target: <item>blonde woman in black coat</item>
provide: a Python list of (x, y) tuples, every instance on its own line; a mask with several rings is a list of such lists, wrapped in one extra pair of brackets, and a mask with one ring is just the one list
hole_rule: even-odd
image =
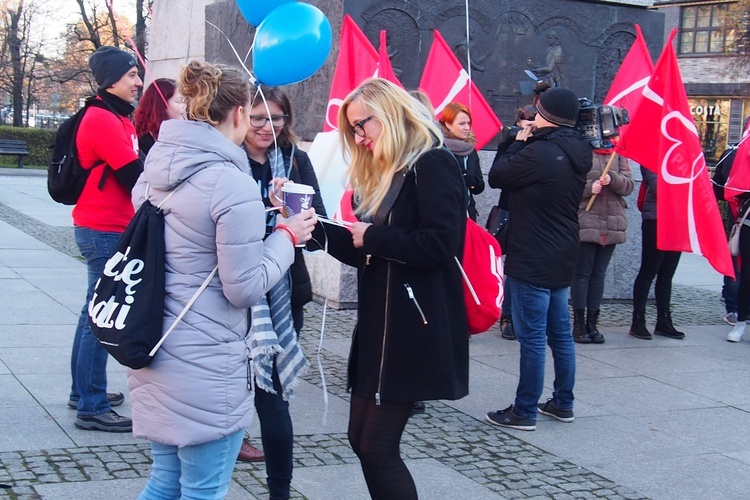
[(461, 256), (466, 222), (466, 189), (460, 168), (454, 156), (442, 146), (442, 134), (431, 116), (403, 90), (383, 79), (369, 79), (351, 93), (343, 102), (339, 115), (339, 130), (343, 147), (350, 160), (349, 178), (354, 191), (355, 212), (360, 220), (349, 230), (329, 224), (315, 232), (315, 238), (328, 240), (328, 252), (342, 262), (358, 268), (358, 316), (348, 368), (351, 408), (348, 437), (361, 464), (372, 499), (417, 499), (415, 484), (400, 456), (399, 442), (415, 401), (460, 398), (468, 394), (468, 330), (462, 291), (462, 278), (454, 256)]

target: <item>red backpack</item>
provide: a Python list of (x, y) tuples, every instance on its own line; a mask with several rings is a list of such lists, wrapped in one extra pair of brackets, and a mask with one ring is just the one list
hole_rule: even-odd
[(504, 292), (503, 284), (504, 278), (504, 273), (500, 247), (496, 239), (488, 232), (470, 219), (467, 219), (466, 232), (462, 262), (456, 259), (464, 279), (464, 298), (470, 335), (482, 333), (488, 330), (496, 323), (500, 316)]

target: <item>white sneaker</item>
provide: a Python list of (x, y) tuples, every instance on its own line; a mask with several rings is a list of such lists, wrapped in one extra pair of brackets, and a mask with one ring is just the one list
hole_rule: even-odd
[(745, 322), (738, 322), (733, 328), (728, 335), (727, 341), (732, 342), (740, 342), (741, 338), (743, 337), (746, 324)]

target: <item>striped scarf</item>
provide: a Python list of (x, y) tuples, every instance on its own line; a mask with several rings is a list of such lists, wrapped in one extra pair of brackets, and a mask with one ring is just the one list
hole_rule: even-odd
[[(270, 393), (275, 394), (272, 377), (274, 362), (278, 373), (282, 391), (282, 398), (287, 401), (293, 394), (293, 388), (306, 368), (308, 363), (298, 343), (291, 312), (291, 282), (290, 273), (286, 272), (282, 278), (256, 305), (251, 307), (251, 333), (250, 351), (255, 380), (258, 387)], [(272, 177), (285, 177), (283, 158), (280, 149), (269, 151)]]

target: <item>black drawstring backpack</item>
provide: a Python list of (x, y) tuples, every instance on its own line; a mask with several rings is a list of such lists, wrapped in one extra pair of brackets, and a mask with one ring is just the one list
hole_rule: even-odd
[(185, 307), (166, 333), (162, 335), (163, 327), (165, 288), (165, 262), (164, 217), (161, 207), (174, 194), (178, 186), (155, 208), (148, 199), (148, 186), (146, 190), (146, 198), (116, 245), (114, 254), (107, 262), (103, 272), (96, 284), (92, 298), (88, 306), (89, 322), (94, 335), (105, 350), (121, 364), (132, 369), (139, 369), (148, 366), (162, 343), (216, 274), (216, 267)]

